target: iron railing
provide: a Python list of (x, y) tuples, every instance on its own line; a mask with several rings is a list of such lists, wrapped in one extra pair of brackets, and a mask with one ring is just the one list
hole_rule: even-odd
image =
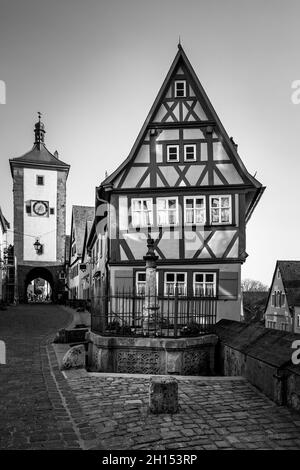
[[(91, 314), (91, 325), (92, 331), (105, 335), (114, 336), (147, 336), (170, 337), (193, 336), (209, 333), (216, 322), (217, 312), (217, 297), (193, 297), (178, 295), (177, 290), (174, 295), (163, 296), (155, 295), (138, 295), (124, 292), (94, 297), (91, 300), (92, 309)], [(155, 322), (145, 322), (143, 314), (144, 308), (150, 304), (157, 307), (153, 309)]]

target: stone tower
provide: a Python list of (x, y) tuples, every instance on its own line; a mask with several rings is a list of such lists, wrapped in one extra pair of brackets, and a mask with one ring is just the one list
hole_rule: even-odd
[(40, 277), (49, 282), (52, 290), (52, 300), (57, 301), (64, 291), (65, 236), (66, 230), (66, 183), (70, 166), (59, 159), (56, 151), (53, 156), (45, 146), (45, 127), (41, 120), (41, 113), (34, 130), (35, 139), (33, 148), (22, 156), (9, 160), (13, 182), (14, 226), (14, 246), (17, 266), (16, 295), (21, 302), (27, 300), (26, 292), (28, 284), (35, 278)]

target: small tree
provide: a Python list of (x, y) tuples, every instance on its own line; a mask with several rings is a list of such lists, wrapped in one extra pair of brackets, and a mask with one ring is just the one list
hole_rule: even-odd
[(250, 279), (244, 279), (241, 284), (243, 295), (244, 318), (246, 322), (262, 322), (268, 295), (269, 288), (261, 282), (256, 280)]
[(247, 278), (247, 279), (242, 280), (241, 285), (242, 291), (245, 292), (268, 292), (269, 288), (269, 287), (263, 284), (262, 282), (255, 280)]

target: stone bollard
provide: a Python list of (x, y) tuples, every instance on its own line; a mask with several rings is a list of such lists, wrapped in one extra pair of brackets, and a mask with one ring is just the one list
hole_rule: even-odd
[(154, 414), (165, 413), (176, 413), (178, 410), (178, 385), (177, 380), (173, 377), (151, 377), (149, 388), (149, 404), (150, 412)]

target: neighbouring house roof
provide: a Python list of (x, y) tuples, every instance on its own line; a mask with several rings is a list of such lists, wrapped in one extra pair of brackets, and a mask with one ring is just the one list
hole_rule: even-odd
[(240, 322), (222, 319), (215, 325), (214, 330), (222, 343), (253, 358), (263, 361), (272, 366), (279, 368), (285, 365), (291, 364), (291, 345), (293, 341), (299, 339), (299, 335), (293, 333), (267, 328), (256, 323), (252, 323), (248, 324)]
[(281, 276), (284, 287), (287, 300), (289, 307), (300, 306), (300, 261), (277, 261), (276, 271), (278, 266)]
[(76, 205), (72, 207), (72, 228), (74, 228), (76, 244), (77, 255), (80, 256), (82, 255), (83, 245), (86, 225), (87, 221), (92, 223), (94, 219), (95, 212), (95, 208), (90, 206), (78, 206)]
[(9, 223), (4, 216), (2, 210), (0, 206), (0, 223), (2, 228), (2, 232), (6, 232), (8, 228), (9, 229), (10, 228), (10, 224)]
[(300, 261), (286, 260), (277, 260), (276, 264), (268, 297), (266, 305), (266, 310), (269, 303), (270, 296), (271, 296), (275, 278), (278, 268), (280, 271), (280, 273), (285, 292), (287, 303), (290, 310), (292, 310), (294, 306), (300, 306)]

